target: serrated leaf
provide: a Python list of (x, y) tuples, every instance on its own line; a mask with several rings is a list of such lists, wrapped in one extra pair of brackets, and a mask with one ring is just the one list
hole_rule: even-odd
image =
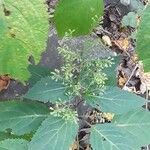
[(78, 0), (60, 0), (58, 3), (58, 4), (55, 11), (54, 18), (57, 31), (60, 36), (64, 36), (65, 32), (68, 32), (69, 30), (69, 29), (74, 30), (76, 31), (72, 34), (75, 35), (84, 35), (89, 33), (93, 28), (98, 21), (101, 16), (103, 15), (103, 11), (104, 7), (103, 0), (88, 0), (84, 1)]
[(28, 144), (29, 142), (25, 140), (21, 139), (6, 139), (8, 140), (0, 141), (0, 150), (28, 150)]
[(60, 82), (56, 82), (56, 81), (51, 79), (51, 77), (44, 77), (46, 78), (42, 78), (41, 81), (37, 82), (27, 93), (24, 97), (25, 98), (33, 100), (36, 100), (44, 102), (55, 102), (59, 99), (66, 100), (69, 98), (65, 95), (65, 92), (67, 88), (68, 87), (66, 87)]
[(13, 134), (20, 135), (22, 135), (26, 133), (30, 133), (31, 131), (35, 131), (39, 126), (44, 119), (48, 116), (49, 110), (46, 106), (40, 103), (34, 102), (15, 101), (11, 101), (13, 100), (10, 101), (0, 102), (0, 131), (2, 132), (8, 130), (6, 129), (11, 129)]
[(85, 98), (89, 104), (90, 104), (95, 107), (97, 107), (97, 105), (101, 108), (99, 109), (105, 112), (111, 112), (117, 114), (125, 113), (133, 109), (135, 109), (144, 105), (145, 101), (146, 100), (129, 92), (125, 91), (122, 90), (117, 87), (109, 86), (108, 86), (103, 89), (105, 89), (104, 93), (99, 95), (100, 96), (89, 95)]
[(144, 65), (144, 70), (145, 72), (149, 72), (150, 70), (150, 51), (149, 47), (150, 41), (150, 20), (149, 22), (150, 18), (150, 5), (149, 3), (146, 9), (145, 9), (142, 17), (141, 20), (138, 30), (137, 35), (137, 44), (136, 49), (139, 56), (140, 60), (142, 60)]
[(31, 54), (34, 58), (36, 63), (40, 60), (40, 55), (46, 45), (47, 36), (48, 32), (49, 25), (48, 20), (48, 15), (46, 5), (45, 5), (43, 0), (35, 0), (37, 1), (27, 0), (23, 1), (17, 0), (13, 1), (9, 0), (4, 0), (6, 1), (0, 1), (0, 57), (0, 74), (10, 74), (12, 78), (18, 79), (21, 81), (25, 81), (29, 78), (30, 74), (27, 68), (29, 64), (28, 59)]
[(114, 120), (114, 124), (121, 129), (124, 130), (125, 134), (127, 134), (131, 140), (134, 139), (135, 139), (136, 142), (135, 143), (136, 146), (140, 147), (144, 145), (148, 145), (150, 140), (150, 135), (148, 131), (150, 131), (150, 112), (147, 111), (143, 109), (138, 109), (140, 110), (134, 110), (122, 115), (115, 116)]
[(139, 110), (134, 110), (129, 112), (125, 114), (119, 115), (115, 115), (115, 118), (113, 119), (113, 123), (109, 124), (97, 125), (94, 127), (93, 128), (91, 136), (91, 143), (94, 150), (100, 150), (98, 149), (105, 150), (139, 150), (142, 145), (146, 145), (149, 144), (150, 136), (148, 132), (146, 132), (150, 130), (150, 112), (147, 111), (143, 109), (137, 109)]
[(115, 126), (116, 125), (110, 124), (104, 124), (102, 125), (97, 125), (92, 128), (91, 136), (91, 140), (92, 148), (95, 150), (139, 150), (134, 147), (134, 142), (130, 139), (124, 134), (123, 134), (122, 130)]
[(49, 150), (47, 149), (56, 150), (65, 150), (69, 149), (70, 146), (73, 142), (75, 138), (77, 130), (77, 125), (75, 122), (71, 121), (66, 121), (61, 118), (50, 116), (45, 120), (35, 134), (29, 145), (29, 150)]

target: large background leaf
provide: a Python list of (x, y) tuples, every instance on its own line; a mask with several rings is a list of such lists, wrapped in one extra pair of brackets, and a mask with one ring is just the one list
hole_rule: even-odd
[(62, 83), (58, 82), (55, 82), (57, 81), (51, 79), (51, 77), (44, 77), (46, 78), (42, 78), (41, 81), (37, 82), (28, 92), (24, 97), (28, 99), (41, 101), (44, 102), (56, 102), (59, 98), (63, 100), (67, 100), (68, 98), (65, 94), (66, 88)]
[(8, 140), (1, 141), (0, 144), (0, 150), (28, 150), (28, 141), (20, 139), (6, 139)]
[(128, 135), (130, 139), (130, 140), (134, 139), (136, 140), (135, 145), (139, 147), (143, 146), (144, 145), (148, 145), (150, 141), (150, 135), (148, 131), (150, 131), (150, 112), (147, 111), (143, 109), (141, 109), (137, 110), (131, 111), (125, 114), (121, 115), (115, 116), (114, 121), (115, 125), (126, 132), (123, 132)]
[[(98, 21), (101, 15), (102, 17), (103, 13), (103, 6), (104, 8), (103, 0), (65, 0), (61, 0), (58, 2), (58, 6), (56, 8), (55, 14), (54, 19), (55, 17), (55, 23), (58, 34), (62, 36), (67, 32), (70, 30), (68, 29), (75, 30), (74, 34), (72, 35), (84, 35), (89, 33)], [(95, 23), (93, 19), (97, 20), (96, 21)]]
[(55, 117), (51, 116), (45, 120), (37, 131), (33, 137), (33, 138), (29, 145), (29, 150), (49, 150), (47, 149), (54, 150), (68, 150), (71, 145), (74, 141), (77, 131), (77, 124), (73, 121), (66, 121), (60, 118)]
[(14, 78), (23, 81), (28, 79), (30, 75), (27, 69), (29, 63), (28, 59), (31, 54), (34, 58), (36, 63), (39, 61), (41, 52), (43, 51), (46, 44), (49, 23), (48, 25), (48, 16), (47, 11), (46, 4), (44, 4), (44, 0), (35, 0), (37, 1), (27, 0), (23, 1), (17, 0), (13, 1), (9, 0), (4, 0), (6, 1), (0, 1), (0, 57), (0, 74), (9, 74)]
[(137, 47), (136, 47), (138, 55), (139, 55), (140, 60), (142, 60), (144, 65), (144, 68), (145, 72), (149, 72), (150, 70), (150, 47), (149, 49), (150, 41), (150, 20), (149, 22), (150, 18), (150, 4), (149, 4), (144, 12), (144, 13), (141, 19), (140, 25), (138, 29), (137, 36)]
[(97, 125), (92, 128), (91, 139), (91, 143), (94, 150), (139, 150), (141, 146), (149, 144), (150, 136), (149, 132), (148, 132), (150, 129), (150, 112), (140, 109), (138, 110), (134, 110), (122, 115), (115, 115), (115, 119), (114, 117), (113, 123), (109, 124), (105, 124)]
[(100, 106), (100, 110), (104, 111), (105, 112), (112, 112), (116, 114), (123, 113), (127, 112), (138, 107), (142, 107), (144, 105), (145, 101), (144, 99), (139, 96), (136, 96), (136, 95), (129, 92), (125, 91), (122, 90), (117, 87), (107, 86), (104, 92), (104, 93), (98, 96), (90, 95), (86, 97), (88, 103), (95, 107), (98, 105)]
[(31, 102), (15, 101), (7, 101), (5, 102), (0, 102), (0, 131), (4, 131), (7, 129), (12, 129), (12, 133), (15, 134), (19, 135), (31, 132), (31, 131), (35, 131), (39, 126), (41, 123), (48, 115), (49, 110), (48, 109), (45, 105), (35, 102)]
[(96, 126), (92, 128), (91, 139), (92, 148), (95, 150), (138, 150), (136, 149), (135, 149), (133, 141), (124, 134), (121, 129), (120, 129), (114, 125), (110, 124), (105, 124), (101, 125), (96, 125)]

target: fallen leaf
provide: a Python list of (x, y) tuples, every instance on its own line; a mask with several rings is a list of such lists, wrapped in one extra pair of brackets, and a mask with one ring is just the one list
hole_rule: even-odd
[(10, 77), (7, 75), (1, 75), (0, 78), (0, 91), (1, 91), (8, 88), (8, 87), (10, 83)]
[(105, 45), (110, 46), (112, 46), (111, 40), (109, 36), (105, 35), (103, 36), (102, 37), (102, 41), (103, 41)]
[(117, 40), (113, 40), (113, 43), (120, 49), (124, 51), (128, 51), (127, 50), (129, 47), (129, 43), (130, 45), (128, 38), (121, 38)]
[(122, 88), (125, 84), (127, 81), (128, 80), (124, 77), (119, 76), (118, 79), (118, 83), (119, 87), (121, 87)]
[(103, 113), (103, 116), (106, 120), (107, 118), (107, 121), (111, 122), (113, 119), (115, 114), (113, 113)]
[(92, 150), (91, 146), (89, 145), (88, 145), (85, 150)]
[(70, 146), (69, 150), (78, 150), (79, 148), (79, 143), (76, 141)]

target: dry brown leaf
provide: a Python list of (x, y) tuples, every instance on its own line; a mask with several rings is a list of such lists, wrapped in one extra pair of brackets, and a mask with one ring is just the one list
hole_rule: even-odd
[(119, 76), (118, 83), (118, 85), (122, 88), (125, 84), (127, 81), (128, 80), (124, 77)]
[(117, 40), (114, 40), (113, 43), (118, 47), (120, 47), (118, 48), (124, 51), (126, 51), (129, 47), (129, 43), (130, 45), (129, 40), (128, 38), (121, 38)]
[(79, 145), (77, 141), (76, 141), (70, 146), (69, 150), (78, 150), (79, 149)]
[(7, 75), (1, 75), (0, 78), (0, 91), (1, 91), (8, 88), (8, 87), (10, 83), (10, 77)]
[[(150, 91), (150, 73), (144, 73), (140, 76), (141, 82), (142, 83), (140, 87), (142, 93), (146, 92), (147, 90)], [(150, 93), (149, 94), (150, 96)]]
[(89, 145), (88, 145), (85, 150), (92, 150), (91, 146)]
[(102, 40), (104, 43), (105, 44), (108, 46), (112, 46), (111, 40), (109, 36), (105, 35), (103, 37), (102, 35)]
[(113, 119), (115, 114), (113, 113), (103, 113), (103, 117), (107, 119), (107, 120), (111, 122)]
[(137, 64), (139, 60), (139, 59), (137, 54), (133, 54), (131, 57), (131, 59), (133, 62), (131, 63), (136, 64)]

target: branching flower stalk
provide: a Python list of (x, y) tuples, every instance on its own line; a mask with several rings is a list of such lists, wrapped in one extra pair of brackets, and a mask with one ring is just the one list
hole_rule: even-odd
[[(53, 74), (52, 79), (56, 80), (57, 81), (62, 81), (64, 85), (68, 87), (66, 91), (66, 95), (68, 95), (72, 100), (71, 99), (71, 104), (66, 103), (66, 105), (62, 104), (60, 108), (58, 105), (58, 108), (54, 109), (53, 110), (52, 114), (55, 116), (59, 116), (65, 119), (66, 120), (72, 120), (69, 118), (74, 118), (73, 116), (77, 117), (76, 112), (77, 111), (73, 111), (73, 115), (72, 113), (70, 115), (70, 109), (72, 109), (71, 106), (73, 106), (73, 110), (77, 110), (78, 104), (83, 101), (84, 102), (86, 95), (98, 95), (101, 93), (103, 93), (105, 82), (107, 78), (106, 74), (104, 73), (104, 69), (111, 66), (112, 64), (112, 58), (102, 59), (104, 58), (89, 58), (90, 50), (87, 54), (87, 51), (77, 49), (73, 50), (67, 42), (72, 38), (68, 35), (66, 35), (60, 42), (60, 46), (58, 49), (59, 54), (62, 56), (64, 65), (59, 69), (61, 70), (55, 69), (55, 71), (51, 74)], [(102, 113), (102, 115), (103, 121), (108, 119), (105, 119), (109, 117), (104, 117), (107, 113), (100, 112)], [(113, 115), (106, 115), (108, 116), (112, 116), (110, 120), (110, 122), (113, 117)]]
[(55, 72), (53, 72), (53, 74), (52, 78), (57, 81), (59, 80), (63, 81), (63, 83), (69, 87), (67, 91), (67, 94), (71, 96), (78, 96), (82, 97), (85, 94), (89, 93), (94, 95), (99, 94), (96, 92), (103, 88), (107, 79), (107, 77), (105, 73), (103, 71), (105, 68), (110, 67), (112, 63), (112, 59), (110, 58), (105, 59), (99, 58), (97, 58), (89, 59), (85, 52), (82, 50), (77, 50), (75, 51), (70, 48), (66, 43), (65, 41), (69, 40), (67, 39), (69, 38), (65, 38), (64, 43), (61, 47), (58, 48), (59, 54), (63, 57), (64, 63), (60, 70), (56, 69), (55, 68)]

